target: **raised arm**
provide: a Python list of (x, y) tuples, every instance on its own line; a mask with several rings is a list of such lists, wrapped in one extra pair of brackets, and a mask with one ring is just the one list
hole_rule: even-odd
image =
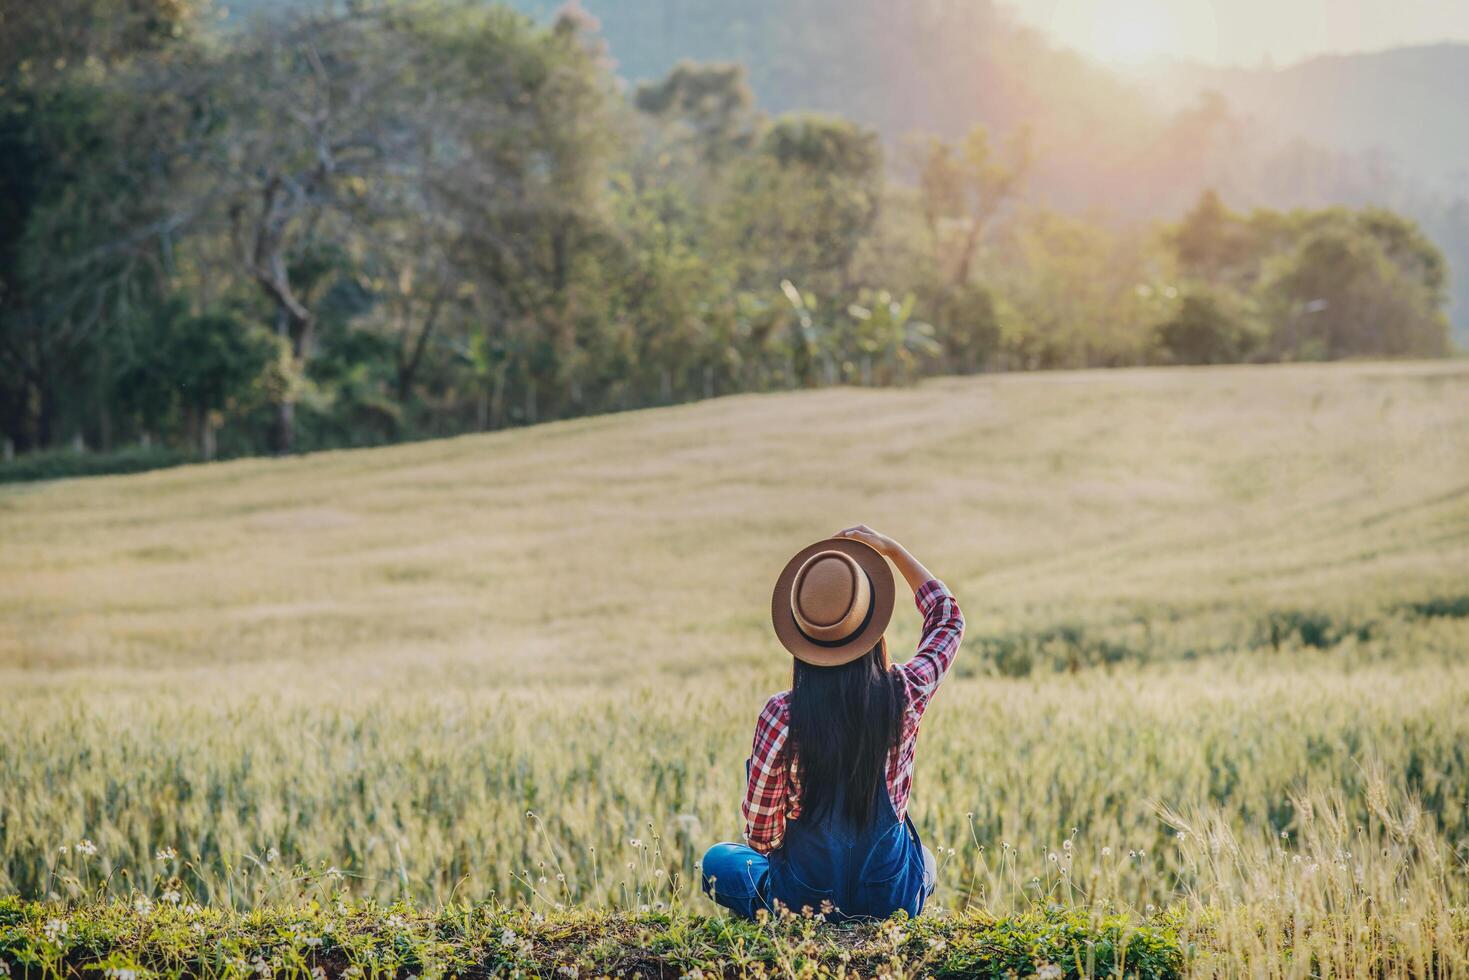
[(838, 536), (853, 538), (867, 544), (889, 559), (900, 572), (914, 593), (915, 603), (925, 620), (916, 655), (897, 668), (902, 674), (908, 690), (909, 709), (919, 717), (956, 657), (964, 629), (964, 619), (956, 599), (943, 583), (937, 579), (899, 543), (865, 525), (858, 525), (839, 532)]

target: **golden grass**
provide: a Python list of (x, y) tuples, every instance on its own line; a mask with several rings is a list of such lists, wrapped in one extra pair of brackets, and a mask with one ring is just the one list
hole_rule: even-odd
[[(1466, 906), (1469, 788), (1469, 364), (1447, 362), (1012, 375), (931, 383), (909, 390), (841, 390), (740, 398), (431, 443), (5, 489), (0, 502), (0, 892), (77, 894), (110, 875), (112, 890), (155, 889), (177, 872), (196, 896), (245, 906), (290, 897), (248, 857), (343, 868), (357, 894), (643, 904), (685, 894), (702, 847), (737, 833), (741, 772), (755, 713), (789, 670), (767, 626), (770, 578), (792, 550), (845, 524), (864, 520), (901, 538), (959, 594), (970, 624), (957, 672), (925, 722), (912, 814), (931, 845), (951, 848), (939, 901), (1009, 910), (1040, 900), (1184, 909), (1188, 928), (1230, 953), (1194, 966), (1226, 973), (1227, 955), (1249, 956), (1261, 973), (1354, 972), (1393, 947), (1392, 973), (1437, 956), (1469, 964), (1452, 909)], [(1357, 837), (1389, 857), (1345, 866), (1362, 881), (1332, 890), (1300, 873)], [(892, 632), (899, 649), (913, 642), (918, 619), (903, 607)], [(97, 842), (95, 859), (55, 851), (84, 836)], [(193, 863), (160, 868), (152, 854), (167, 845)], [(1202, 840), (1234, 860), (1210, 861), (1188, 850)]]

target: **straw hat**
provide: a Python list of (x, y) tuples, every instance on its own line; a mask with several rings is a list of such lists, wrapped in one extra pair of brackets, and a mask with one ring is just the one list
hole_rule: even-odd
[(838, 666), (852, 661), (870, 651), (883, 635), (893, 612), (895, 590), (893, 574), (885, 559), (870, 546), (851, 538), (830, 538), (805, 547), (788, 562), (777, 579), (772, 598), (772, 619), (779, 642), (795, 657), (814, 666)]

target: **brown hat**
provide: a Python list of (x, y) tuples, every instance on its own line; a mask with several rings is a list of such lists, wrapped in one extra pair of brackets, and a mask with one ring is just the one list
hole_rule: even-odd
[(838, 666), (852, 661), (870, 651), (883, 635), (893, 612), (895, 590), (893, 574), (885, 559), (870, 546), (851, 538), (830, 538), (805, 547), (789, 561), (777, 579), (772, 598), (772, 619), (779, 642), (795, 657), (814, 666)]

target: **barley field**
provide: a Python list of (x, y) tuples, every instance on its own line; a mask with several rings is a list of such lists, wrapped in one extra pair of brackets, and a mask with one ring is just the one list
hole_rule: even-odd
[[(911, 815), (941, 859), (939, 912), (1006, 916), (1052, 907), (1115, 911), (1176, 930), (1196, 975), (1459, 975), (1469, 966), (1469, 362), (1054, 373), (939, 381), (904, 390), (845, 389), (737, 398), (400, 447), (210, 465), (132, 476), (0, 488), (0, 892), (43, 901), (185, 897), (207, 908), (245, 912), (328, 895), (439, 907), (484, 900), (552, 915), (578, 909), (714, 911), (691, 884), (703, 848), (738, 834), (743, 765), (757, 711), (790, 673), (768, 626), (769, 585), (790, 552), (849, 523), (868, 522), (905, 542), (960, 598), (969, 626), (955, 672), (924, 722)], [(909, 604), (894, 617), (895, 652), (912, 646), (919, 619)]]

